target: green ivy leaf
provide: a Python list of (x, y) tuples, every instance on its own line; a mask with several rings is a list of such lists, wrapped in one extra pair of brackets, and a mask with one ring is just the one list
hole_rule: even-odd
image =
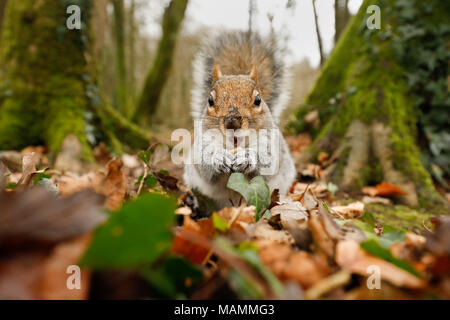
[(125, 204), (118, 212), (112, 213), (109, 221), (98, 229), (90, 246), (82, 259), (81, 264), (94, 269), (104, 269), (131, 268), (140, 266), (154, 262), (159, 257), (170, 249), (172, 237), (170, 229), (175, 220), (174, 213), (176, 206), (176, 202), (172, 199), (156, 194), (146, 194), (134, 201)]
[(227, 184), (228, 188), (237, 192), (243, 196), (246, 201), (247, 205), (254, 205), (256, 208), (256, 214), (255, 218), (257, 222), (261, 217), (265, 210), (269, 207), (270, 203), (270, 190), (264, 180), (261, 176), (254, 177), (249, 183), (246, 178), (242, 173), (233, 173), (230, 177)]

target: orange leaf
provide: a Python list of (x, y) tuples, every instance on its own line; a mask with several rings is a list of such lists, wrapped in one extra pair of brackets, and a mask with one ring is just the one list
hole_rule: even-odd
[(187, 259), (193, 263), (197, 264), (201, 264), (205, 259), (209, 253), (210, 249), (206, 243), (204, 246), (191, 242), (187, 238), (183, 236), (183, 231), (193, 233), (198, 235), (207, 239), (211, 239), (215, 233), (215, 229), (211, 218), (195, 221), (188, 216), (184, 216), (184, 223), (180, 230), (177, 233), (173, 241), (172, 246), (172, 251), (182, 256)]
[(381, 182), (381, 183), (374, 187), (365, 187), (362, 189), (363, 193), (367, 194), (373, 197), (376, 196), (390, 196), (403, 195), (408, 194), (399, 187), (385, 182)]

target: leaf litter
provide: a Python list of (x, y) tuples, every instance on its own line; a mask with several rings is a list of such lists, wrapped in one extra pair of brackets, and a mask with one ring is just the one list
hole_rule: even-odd
[[(299, 172), (301, 181), (295, 182), (286, 196), (275, 191), (271, 194), (263, 179), (257, 177), (250, 181), (240, 174), (231, 175), (228, 187), (242, 195), (241, 203), (219, 210), (212, 210), (213, 214), (202, 217), (203, 201), (183, 185), (179, 169), (168, 164), (169, 146), (158, 144), (137, 155), (125, 154), (120, 157), (113, 157), (104, 145), (99, 145), (94, 152), (96, 163), (85, 165), (76, 157), (65, 163), (68, 153), (59, 156), (58, 167), (52, 167), (45, 148), (29, 148), (17, 153), (8, 151), (0, 153), (0, 297), (18, 299), (87, 299), (92, 296), (111, 298), (111, 292), (103, 293), (101, 288), (114, 288), (133, 297), (147, 298), (256, 299), (282, 298), (291, 299), (339, 299), (392, 298), (420, 299), (431, 297), (450, 298), (450, 220), (446, 217), (434, 218), (434, 231), (399, 230), (387, 225), (380, 225), (367, 218), (366, 204), (377, 203), (389, 205), (405, 191), (386, 183), (363, 189), (365, 196), (354, 200), (322, 177), (323, 167), (335, 160), (327, 154), (319, 154), (320, 165), (306, 164)], [(83, 271), (82, 290), (67, 290), (67, 266), (79, 264)], [(379, 274), (380, 292), (373, 295), (368, 286), (375, 273)], [(142, 284), (152, 289), (141, 292)]]

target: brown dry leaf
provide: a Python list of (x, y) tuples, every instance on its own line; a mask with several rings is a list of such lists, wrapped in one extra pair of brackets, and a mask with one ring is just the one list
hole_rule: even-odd
[(331, 211), (338, 214), (346, 219), (354, 219), (359, 217), (362, 215), (364, 208), (364, 203), (359, 201), (357, 201), (344, 206), (335, 206), (331, 207)]
[(309, 210), (316, 208), (318, 204), (316, 200), (312, 195), (307, 192), (304, 196), (302, 200), (302, 204)]
[(190, 207), (186, 206), (178, 208), (177, 208), (175, 212), (175, 214), (180, 215), (186, 215), (188, 216), (192, 214), (192, 211)]
[(363, 276), (368, 276), (371, 274), (366, 270), (371, 266), (376, 266), (380, 268), (380, 275), (382, 279), (390, 282), (399, 287), (405, 287), (413, 289), (418, 289), (422, 288), (426, 285), (426, 281), (424, 279), (420, 279), (406, 271), (401, 269), (390, 263), (377, 257), (370, 255), (363, 250), (358, 243), (352, 240), (343, 240), (338, 242), (336, 249), (336, 263), (340, 266), (349, 270), (353, 273), (359, 274)]
[(97, 193), (104, 195), (106, 198), (104, 207), (109, 210), (114, 210), (120, 207), (125, 196), (127, 182), (127, 178), (121, 169), (122, 167), (121, 159), (115, 158), (108, 162), (106, 170), (106, 174), (102, 172), (93, 172), (80, 176), (74, 176), (66, 175), (59, 178), (58, 185), (61, 196), (67, 196), (82, 190), (92, 189)]
[(302, 152), (310, 145), (312, 141), (311, 137), (309, 133), (303, 133), (293, 136), (286, 136), (286, 140), (292, 153), (296, 154), (300, 154)]
[(13, 258), (0, 257), (0, 300), (29, 300), (40, 299), (35, 289), (39, 284), (39, 280), (42, 274), (42, 267), (46, 257), (46, 253), (41, 251), (28, 252), (16, 253)]
[(269, 267), (274, 274), (283, 281), (293, 280), (298, 283), (304, 288), (308, 288), (310, 287), (328, 275), (330, 271), (324, 261), (313, 255), (304, 251), (295, 251), (287, 244), (282, 244), (268, 240), (261, 240), (256, 242), (259, 248), (259, 254), (261, 259), (266, 266)]
[(276, 230), (270, 225), (266, 219), (260, 219), (256, 224), (250, 225), (247, 229), (248, 235), (258, 240), (271, 240), (279, 243), (292, 244), (295, 242), (293, 237), (288, 231), (284, 230)]
[(25, 148), (21, 151), (22, 156), (23, 155), (27, 155), (28, 154), (35, 153), (39, 160), (38, 159), (38, 164), (41, 166), (49, 166), (50, 164), (49, 159), (48, 161), (47, 155), (49, 152), (49, 148), (45, 146), (29, 146)]
[(364, 196), (362, 200), (363, 203), (367, 204), (374, 203), (378, 203), (387, 205), (391, 205), (392, 204), (392, 200), (388, 199), (390, 198), (376, 197)]
[(317, 158), (317, 159), (319, 163), (319, 164), (323, 164), (323, 162), (324, 162), (329, 158), (329, 154), (325, 152), (320, 152)]
[(103, 197), (89, 191), (78, 193), (68, 198), (64, 199), (59, 198), (48, 192), (42, 188), (37, 187), (18, 193), (0, 193), (0, 245), (4, 249), (11, 249), (19, 246), (30, 245), (50, 244), (69, 239), (87, 232), (91, 230), (106, 220), (106, 216), (101, 210), (101, 204), (103, 201)]
[[(432, 271), (436, 276), (450, 275), (450, 217), (446, 216), (441, 216), (433, 219), (432, 221), (435, 226), (435, 232), (427, 235), (426, 245), (426, 249), (430, 251), (434, 256), (435, 260), (433, 264)], [(450, 296), (450, 287), (447, 294)]]
[(77, 265), (90, 242), (91, 235), (89, 234), (70, 241), (61, 243), (54, 248), (43, 264), (42, 276), (37, 287), (38, 295), (41, 299), (56, 300), (80, 300), (89, 298), (89, 287), (91, 275), (90, 271), (86, 269), (81, 269), (80, 289), (73, 290), (67, 288), (67, 280), (70, 275), (67, 271), (69, 266)]
[(331, 238), (336, 241), (338, 240), (349, 239), (359, 242), (366, 240), (366, 236), (365, 236), (364, 232), (355, 226), (347, 224), (340, 226), (333, 220), (331, 216), (326, 210), (322, 203), (319, 207), (319, 213), (318, 215), (320, 220), (326, 231)]
[(248, 226), (255, 222), (255, 206), (250, 206), (248, 207), (241, 207), (237, 208), (235, 207), (231, 207), (225, 208), (217, 212), (217, 215), (224, 219), (232, 228), (236, 228), (243, 232), (247, 232)]
[(172, 245), (172, 251), (180, 255), (193, 263), (200, 264), (204, 262), (208, 257), (211, 249), (206, 244), (203, 246), (199, 245), (188, 240), (182, 233), (192, 233), (206, 239), (212, 239), (215, 233), (215, 229), (211, 218), (195, 221), (188, 216), (184, 216), (184, 221), (183, 226), (177, 229)]
[(82, 158), (82, 146), (80, 142), (76, 136), (70, 133), (63, 141), (59, 152), (56, 158), (54, 167), (55, 169), (63, 172), (67, 171), (72, 172), (79, 173), (83, 171)]
[(319, 213), (311, 213), (308, 222), (308, 226), (315, 244), (317, 245), (318, 249), (322, 252), (328, 257), (332, 258), (334, 255), (335, 244), (333, 240), (327, 232), (319, 217)]
[(298, 229), (306, 229), (307, 225), (308, 215), (305, 207), (302, 206), (300, 202), (291, 202), (289, 203), (284, 203), (277, 206), (273, 207), (270, 211), (273, 216), (280, 215), (280, 221), (283, 228), (287, 230)]
[(36, 167), (39, 162), (39, 158), (37, 154), (33, 152), (24, 155), (22, 161), (22, 176), (19, 181), (18, 184), (26, 186), (30, 183), (32, 177), (36, 172)]
[(0, 161), (4, 161), (2, 162), (12, 171), (21, 171), (22, 167), (22, 160), (23, 156), (20, 152), (16, 151), (0, 151)]
[(55, 298), (59, 299), (68, 298), (87, 298), (89, 277), (87, 273), (82, 272), (82, 290), (72, 290), (68, 294), (66, 286), (66, 280), (69, 275), (65, 273), (68, 265), (77, 264), (89, 240), (77, 238), (88, 233), (106, 220), (106, 216), (101, 209), (103, 197), (88, 190), (65, 199), (59, 198), (41, 188), (37, 187), (13, 193), (0, 193), (0, 245), (1, 249), (0, 262), (0, 299), (36, 299)]
[(107, 173), (100, 186), (94, 187), (95, 191), (106, 196), (107, 199), (104, 207), (110, 210), (114, 210), (118, 209), (121, 205), (125, 196), (127, 182), (127, 178), (121, 169), (123, 164), (119, 158), (114, 158), (108, 162), (107, 167)]
[(94, 156), (97, 163), (103, 166), (105, 166), (112, 158), (104, 142), (100, 142), (100, 144), (94, 148), (93, 153)]
[(10, 173), (9, 169), (6, 166), (3, 162), (4, 161), (0, 160), (0, 190), (2, 190), (5, 188), (6, 182), (6, 175)]
[(390, 196), (405, 195), (408, 193), (404, 191), (399, 187), (385, 182), (383, 182), (374, 187), (365, 187), (362, 189), (362, 193), (370, 195), (371, 197), (380, 196)]

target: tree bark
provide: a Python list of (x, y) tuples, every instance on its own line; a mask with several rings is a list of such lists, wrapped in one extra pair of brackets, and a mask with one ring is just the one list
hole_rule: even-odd
[[(85, 34), (85, 30), (67, 30), (66, 25), (66, 10), (59, 1), (46, 0), (37, 2), (30, 0), (8, 1), (5, 18), (0, 65), (5, 67), (0, 77), (4, 86), (0, 85), (0, 149), (19, 149), (29, 145), (46, 143), (53, 150), (57, 151), (65, 137), (70, 134), (74, 134), (82, 144), (84, 158), (91, 158), (90, 151), (86, 137), (84, 116), (89, 104), (83, 79), (88, 73), (83, 41)], [(82, 7), (83, 19), (88, 19), (87, 8)]]
[(315, 4), (316, 0), (312, 0), (313, 9), (315, 25), (316, 32), (318, 44), (319, 51), (320, 57), (320, 66), (322, 66), (323, 65), (325, 60), (322, 42), (322, 38), (320, 32), (318, 21), (318, 18), (316, 10), (316, 6)]
[(134, 119), (136, 120), (140, 117), (145, 116), (147, 121), (151, 121), (151, 117), (155, 112), (165, 83), (168, 78), (172, 63), (173, 55), (179, 30), (184, 17), (186, 8), (189, 0), (172, 0), (164, 12), (162, 23), (162, 37), (159, 43), (155, 59), (153, 65), (146, 78), (144, 86), (135, 112)]
[(335, 28), (334, 43), (336, 44), (340, 36), (348, 23), (348, 22), (350, 18), (350, 14), (348, 8), (348, 0), (335, 0), (334, 2), (335, 18)]
[(130, 115), (131, 111), (128, 95), (127, 84), (126, 50), (125, 31), (125, 11), (124, 0), (113, 0), (114, 16), (114, 31), (116, 54), (116, 60), (117, 82), (115, 103), (122, 114), (127, 117)]
[[(54, 153), (58, 152), (64, 139), (69, 135), (75, 135), (81, 144), (83, 158), (88, 161), (93, 159), (86, 129), (86, 115), (91, 112), (101, 122), (91, 125), (98, 125), (97, 130), (104, 135), (115, 148), (119, 150), (119, 140), (139, 149), (147, 147), (150, 136), (112, 110), (104, 101), (96, 86), (96, 76), (89, 45), (90, 35), (85, 27), (80, 30), (69, 30), (66, 26), (66, 9), (60, 1), (44, 0), (37, 2), (33, 0), (8, 1), (6, 12), (0, 60), (0, 82), (0, 149), (19, 149), (31, 145), (47, 145)], [(89, 25), (89, 11), (93, 2), (86, 1), (81, 9), (84, 25)]]
[[(8, 0), (0, 0), (0, 35), (1, 35), (2, 25), (4, 18), (4, 13), (7, 1)], [(1, 36), (0, 37), (1, 39)]]
[[(440, 213), (446, 213), (448, 206), (442, 206), (442, 200), (435, 190), (429, 174), (421, 162), (420, 151), (416, 143), (417, 137), (417, 112), (414, 108), (406, 82), (404, 69), (396, 62), (388, 39), (381, 40), (377, 30), (360, 30), (367, 18), (366, 9), (373, 1), (365, 0), (357, 14), (353, 19), (326, 62), (314, 87), (305, 101), (308, 110), (315, 109), (319, 111), (321, 122), (326, 122), (316, 136), (315, 140), (303, 159), (315, 159), (320, 152), (326, 152), (338, 160), (326, 170), (330, 179), (344, 190), (359, 190), (366, 185), (376, 184), (384, 181), (402, 188), (407, 194), (397, 199), (407, 205), (428, 207)], [(305, 109), (300, 109), (296, 116), (299, 121), (290, 125), (299, 128), (305, 114)], [(386, 25), (395, 26), (396, 21), (390, 21), (386, 14), (381, 21), (383, 30)], [(383, 9), (384, 0), (377, 3)]]

